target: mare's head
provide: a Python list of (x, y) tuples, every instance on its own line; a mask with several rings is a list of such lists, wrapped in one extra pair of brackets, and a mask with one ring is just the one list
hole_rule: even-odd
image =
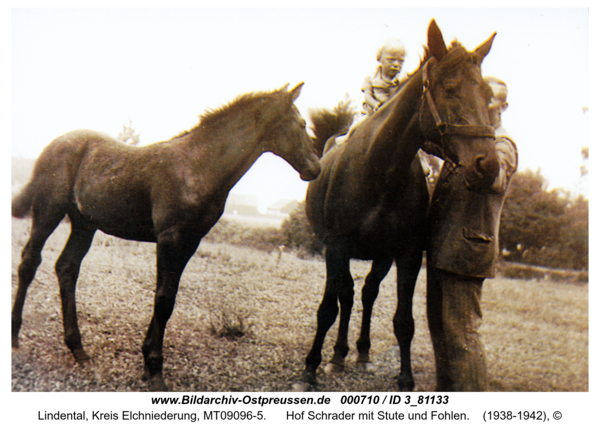
[(290, 91), (285, 87), (274, 94), (276, 102), (265, 108), (273, 111), (265, 117), (274, 118), (264, 139), (263, 146), (265, 151), (269, 151), (283, 158), (296, 170), (300, 173), (301, 180), (309, 181), (315, 179), (319, 174), (321, 169), (319, 159), (315, 153), (312, 140), (306, 129), (306, 123), (294, 103), (300, 93), (303, 82)]
[(483, 188), (491, 185), (499, 172), (499, 163), (495, 148), (494, 129), (491, 125), (488, 109), (492, 96), (491, 88), (484, 80), (481, 73), (481, 63), (490, 50), (495, 34), (471, 53), (455, 41), (448, 50), (441, 33), (434, 20), (428, 29), (428, 48), (430, 57), (423, 67), (423, 99), (420, 116), (421, 130), (428, 141), (434, 145), (425, 149), (455, 164), (463, 175), (468, 187)]

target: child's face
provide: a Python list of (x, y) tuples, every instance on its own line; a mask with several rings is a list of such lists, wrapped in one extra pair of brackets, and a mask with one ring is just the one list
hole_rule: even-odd
[(382, 71), (383, 75), (392, 80), (401, 70), (402, 66), (404, 62), (404, 57), (401, 53), (397, 51), (384, 48), (382, 51), (381, 56), (380, 62), (382, 67)]

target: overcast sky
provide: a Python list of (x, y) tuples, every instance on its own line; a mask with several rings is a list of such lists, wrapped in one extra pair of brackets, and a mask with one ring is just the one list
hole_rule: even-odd
[[(497, 37), (483, 65), (483, 74), (501, 77), (509, 86), (509, 107), (504, 116), (504, 125), (519, 146), (520, 169), (540, 169), (552, 186), (578, 191), (582, 147), (588, 147), (589, 107), (589, 13), (587, 8), (492, 8), (408, 9), (400, 8), (204, 9), (28, 9), (12, 9), (11, 155), (35, 158), (53, 138), (74, 129), (88, 128), (116, 135), (129, 120), (140, 135), (142, 145), (167, 139), (198, 124), (198, 116), (207, 109), (219, 107), (244, 93), (306, 82), (297, 104), (306, 118), (310, 108), (332, 108), (348, 94), (358, 105), (362, 103), (361, 82), (376, 67), (375, 52), (386, 38), (401, 38), (408, 50), (404, 72), (412, 72), (419, 63), (430, 19), (435, 18), (448, 44), (455, 38), (471, 51), (497, 31)], [(306, 186), (288, 164), (272, 155), (262, 158), (240, 182), (233, 192), (256, 195), (262, 208), (283, 196), (303, 200)]]

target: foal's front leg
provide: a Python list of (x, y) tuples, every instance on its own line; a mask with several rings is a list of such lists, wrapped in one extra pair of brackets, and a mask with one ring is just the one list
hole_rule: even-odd
[(172, 229), (162, 233), (157, 242), (157, 284), (155, 296), (154, 313), (142, 348), (145, 362), (145, 368), (143, 379), (149, 381), (149, 388), (153, 391), (167, 391), (168, 388), (162, 376), (163, 364), (163, 342), (166, 325), (173, 311), (181, 275), (187, 263), (197, 248), (200, 240), (193, 240), (189, 234)]

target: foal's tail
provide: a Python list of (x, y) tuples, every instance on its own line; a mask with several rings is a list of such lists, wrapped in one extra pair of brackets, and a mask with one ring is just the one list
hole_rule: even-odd
[(319, 157), (322, 157), (327, 141), (334, 136), (339, 136), (347, 133), (354, 119), (355, 111), (350, 105), (350, 99), (344, 102), (341, 102), (331, 110), (326, 109), (312, 110), (310, 113), (310, 119), (313, 125), (312, 130), (315, 135), (314, 146), (315, 151)]
[(27, 184), (27, 185), (18, 195), (13, 198), (12, 203), (12, 216), (18, 218), (25, 218), (31, 215), (31, 210), (33, 202), (34, 197), (34, 193), (33, 180)]

